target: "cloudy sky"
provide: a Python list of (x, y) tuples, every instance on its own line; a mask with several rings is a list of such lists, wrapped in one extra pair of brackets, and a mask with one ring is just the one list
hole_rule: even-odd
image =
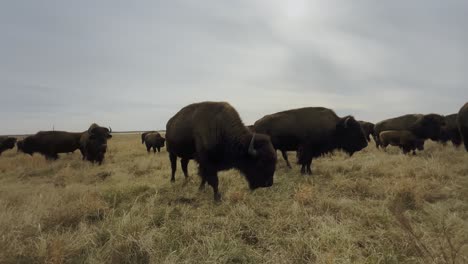
[(181, 108), (189, 103), (208, 100), (229, 102), (238, 110), (247, 125), (268, 113), (305, 106), (325, 106), (333, 109), (340, 115), (352, 114), (359, 119), (377, 121), (402, 114), (435, 112), (445, 114), (456, 112), (468, 98), (468, 1), (415, 0), (411, 1), (256, 0), (222, 1), (217, 0), (125, 1), (110, 0), (52, 1), (15, 0), (0, 2), (0, 134), (30, 133), (49, 129), (79, 131), (86, 129), (92, 121), (119, 130), (165, 129), (166, 121)]

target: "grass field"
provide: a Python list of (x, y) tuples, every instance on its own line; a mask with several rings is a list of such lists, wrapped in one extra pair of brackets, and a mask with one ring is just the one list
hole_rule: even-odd
[[(101, 167), (82, 161), (79, 152), (62, 155), (58, 161), (46, 161), (41, 155), (29, 156), (16, 153), (16, 149), (4, 152), (0, 159), (0, 263), (468, 263), (468, 154), (465, 150), (428, 142), (425, 150), (416, 156), (404, 156), (394, 147), (385, 152), (377, 150), (373, 144), (350, 158), (340, 151), (313, 161), (313, 176), (301, 176), (297, 164), (291, 170), (287, 169), (283, 160), (279, 158), (273, 187), (250, 192), (244, 178), (235, 170), (220, 173), (220, 190), (223, 196), (221, 204), (214, 203), (211, 187), (198, 192), (199, 179), (195, 162), (189, 164), (190, 179), (185, 182), (179, 163), (175, 184), (170, 184), (170, 166), (167, 153), (147, 154), (138, 134), (130, 135), (116, 135), (110, 141), (105, 162)], [(290, 160), (295, 161), (295, 154), (290, 152)]]

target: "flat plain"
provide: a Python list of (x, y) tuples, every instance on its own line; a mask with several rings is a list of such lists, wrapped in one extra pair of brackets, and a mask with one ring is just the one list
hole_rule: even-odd
[[(138, 134), (116, 135), (110, 140), (105, 162), (100, 166), (82, 161), (79, 152), (64, 154), (56, 161), (47, 161), (40, 155), (29, 156), (10, 150), (0, 155), (0, 263), (468, 263), (468, 153), (464, 150), (427, 141), (426, 149), (415, 156), (402, 154), (398, 149), (389, 147), (386, 152), (376, 149), (372, 141), (366, 149), (350, 157), (339, 151), (313, 161), (313, 176), (302, 176), (298, 164), (288, 169), (279, 154), (273, 187), (250, 191), (243, 177), (236, 169), (220, 173), (220, 190), (223, 196), (222, 203), (214, 203), (211, 187), (198, 191), (199, 180), (196, 162), (189, 163), (189, 178), (185, 181), (179, 163), (175, 183), (170, 183), (170, 163), (166, 152), (148, 154)], [(290, 152), (289, 159), (295, 161), (295, 153)]]

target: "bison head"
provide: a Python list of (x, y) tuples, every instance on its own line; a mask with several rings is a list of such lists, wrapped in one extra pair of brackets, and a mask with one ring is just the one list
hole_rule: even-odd
[(337, 147), (345, 151), (351, 156), (356, 152), (364, 148), (368, 145), (366, 137), (360, 123), (355, 120), (352, 116), (348, 116), (340, 119), (336, 126), (336, 136), (335, 140), (336, 140)]
[(3, 143), (4, 147), (5, 147), (9, 149), (15, 148), (14, 147), (17, 140), (16, 138), (10, 137), (6, 139)]
[(444, 117), (440, 115), (436, 114), (429, 114), (421, 117), (415, 122), (411, 128), (412, 133), (421, 139), (425, 139), (438, 140), (444, 137), (444, 127), (446, 126), (446, 122)]
[(87, 132), (89, 133), (89, 138), (90, 140), (94, 140), (102, 143), (102, 144), (106, 143), (108, 139), (112, 138), (112, 134), (111, 136), (112, 131), (111, 128), (102, 127), (95, 124), (91, 125)]
[(165, 145), (165, 138), (161, 137), (158, 139), (158, 142), (160, 147), (164, 147)]
[(26, 154), (33, 155), (34, 152), (32, 148), (32, 139), (28, 137), (24, 139), (17, 142), (17, 147), (19, 152), (22, 152)]
[(242, 145), (247, 146), (245, 150), (245, 158), (239, 168), (245, 175), (249, 184), (250, 189), (254, 190), (260, 187), (269, 187), (273, 185), (273, 176), (275, 171), (276, 161), (276, 153), (269, 137), (261, 134), (251, 134), (244, 139), (245, 144)]

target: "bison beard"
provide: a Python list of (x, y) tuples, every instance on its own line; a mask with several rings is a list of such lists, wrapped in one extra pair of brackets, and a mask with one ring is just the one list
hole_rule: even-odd
[(257, 134), (255, 135), (244, 126), (236, 110), (229, 103), (219, 102), (204, 102), (189, 105), (180, 110), (176, 115), (169, 120), (166, 126), (166, 142), (172, 169), (171, 181), (175, 181), (175, 176), (177, 157), (181, 157), (181, 163), (184, 174), (187, 178), (187, 165), (190, 159), (195, 159), (199, 164), (199, 174), (202, 178), (200, 189), (207, 183), (212, 186), (215, 200), (220, 200), (221, 196), (218, 189), (218, 171), (234, 168), (239, 169), (245, 176), (251, 189), (262, 187), (268, 187), (272, 185), (276, 161), (276, 155), (270, 140), (266, 135)]
[(355, 152), (367, 147), (367, 141), (361, 126), (353, 117), (349, 116), (342, 118), (338, 117), (332, 110), (321, 107), (309, 107), (284, 111), (266, 116), (254, 123), (254, 128), (256, 132), (268, 134), (271, 138), (274, 148), (281, 151), (289, 167), (289, 163), (287, 160), (286, 151), (297, 151), (298, 163), (302, 165), (301, 172), (304, 174), (311, 174), (311, 167), (312, 159), (335, 149), (341, 149), (347, 152), (351, 155)]

